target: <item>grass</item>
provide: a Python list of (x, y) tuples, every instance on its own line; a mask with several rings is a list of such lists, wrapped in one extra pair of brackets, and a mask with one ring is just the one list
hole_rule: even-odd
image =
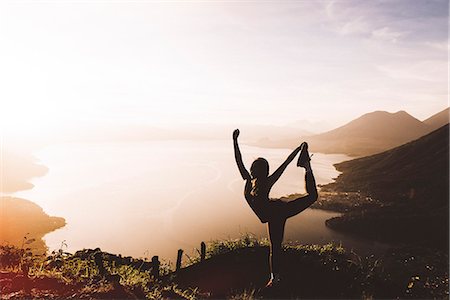
[[(14, 294), (18, 298), (44, 298), (51, 290), (52, 297), (99, 298), (139, 298), (154, 299), (169, 298), (196, 299), (196, 289), (181, 289), (173, 282), (164, 282), (158, 278), (154, 278), (151, 274), (151, 268), (146, 260), (123, 257), (104, 252), (99, 249), (85, 249), (72, 254), (59, 249), (46, 256), (37, 256), (23, 249), (4, 244), (0, 249), (0, 269), (3, 275), (0, 287), (0, 298), (14, 298)], [(161, 264), (160, 271), (163, 276), (169, 273), (168, 264)], [(41, 291), (35, 288), (41, 286)]]
[(212, 298), (245, 299), (300, 298), (359, 298), (363, 299), (380, 298), (435, 298), (448, 299), (448, 254), (420, 248), (407, 248), (393, 249), (382, 257), (369, 256), (363, 257), (347, 251), (339, 245), (330, 244), (322, 245), (285, 245), (283, 257), (283, 288), (279, 291), (267, 291), (261, 288), (267, 279), (267, 270), (268, 241), (247, 234), (238, 239), (216, 240), (207, 243), (206, 259), (200, 263), (200, 256), (191, 259), (191, 263), (177, 272), (171, 269), (170, 264), (166, 263), (161, 266), (162, 277), (158, 278), (153, 277), (147, 260), (119, 256), (104, 252), (99, 249), (85, 249), (72, 254), (61, 249), (46, 256), (37, 256), (26, 250), (26, 243), (22, 249), (6, 245), (0, 247), (0, 299), (45, 298), (72, 298), (185, 299)]
[(252, 247), (269, 247), (269, 242), (267, 238), (262, 238), (260, 239), (255, 236), (251, 234), (243, 234), (240, 238), (232, 239), (218, 240), (214, 240), (208, 243), (207, 245), (206, 258), (211, 258), (211, 257), (234, 251), (240, 249)]
[(322, 245), (285, 245), (283, 257), (284, 281), (283, 291), (274, 295), (267, 294), (261, 288), (267, 280), (267, 267), (268, 241), (247, 234), (238, 239), (216, 240), (209, 243), (207, 249), (207, 258), (202, 264), (195, 260), (179, 274), (177, 281), (184, 286), (198, 286), (201, 292), (213, 291), (211, 297), (232, 299), (299, 298), (360, 298), (364, 299), (379, 298), (413, 298), (418, 299), (439, 298), (444, 299), (448, 298), (448, 257), (447, 253), (420, 247), (405, 246), (391, 249), (386, 255), (378, 257), (373, 255), (360, 256), (355, 253), (346, 251), (341, 245), (330, 244)]

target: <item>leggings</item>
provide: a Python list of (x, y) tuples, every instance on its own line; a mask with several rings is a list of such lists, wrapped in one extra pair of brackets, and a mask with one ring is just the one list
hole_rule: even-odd
[(287, 219), (298, 214), (313, 204), (317, 200), (318, 196), (315, 179), (311, 170), (305, 173), (305, 183), (307, 195), (288, 202), (284, 202), (280, 200), (274, 201), (270, 204), (270, 218), (268, 222), (268, 232), (270, 243), (270, 256), (269, 261), (272, 274), (279, 274), (280, 270), (280, 261), (285, 224)]

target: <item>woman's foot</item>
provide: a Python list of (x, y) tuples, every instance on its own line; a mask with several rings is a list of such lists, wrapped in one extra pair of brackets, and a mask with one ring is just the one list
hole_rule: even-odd
[(309, 165), (310, 159), (311, 161), (308, 151), (308, 144), (305, 142), (304, 142), (300, 145), (301, 149), (300, 154), (297, 162), (297, 166), (305, 168), (307, 168)]

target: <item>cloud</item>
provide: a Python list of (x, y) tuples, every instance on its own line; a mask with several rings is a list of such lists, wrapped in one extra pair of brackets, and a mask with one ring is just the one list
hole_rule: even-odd
[(324, 4), (322, 13), (326, 18), (327, 26), (329, 30), (340, 35), (349, 36), (361, 37), (374, 40), (394, 43), (402, 41), (409, 42), (422, 43), (425, 41), (440, 42), (448, 37), (448, 4), (443, 1), (417, 1), (412, 5), (407, 1), (398, 1), (394, 0), (386, 1), (338, 1), (332, 0)]
[(333, 7), (336, 2), (336, 0), (333, 0), (325, 4), (325, 12), (328, 17), (331, 18), (334, 16), (334, 9)]
[(447, 51), (448, 51), (449, 48), (448, 41), (444, 41), (446, 42), (425, 42), (425, 45), (432, 48), (436, 50)]
[(357, 17), (357, 18), (345, 23), (339, 27), (338, 26), (337, 32), (342, 35), (366, 34), (370, 32), (369, 25), (364, 19), (361, 15), (360, 17)]
[(376, 39), (385, 40), (393, 42), (397, 42), (399, 38), (406, 36), (409, 33), (407, 32), (394, 31), (388, 27), (381, 27), (383, 28), (376, 29), (372, 31), (372, 37)]
[(402, 80), (419, 81), (436, 82), (440, 82), (445, 83), (447, 80), (446, 72), (447, 70), (446, 65), (440, 60), (425, 60), (414, 63), (397, 63), (385, 64), (376, 66), (376, 69), (392, 79)]

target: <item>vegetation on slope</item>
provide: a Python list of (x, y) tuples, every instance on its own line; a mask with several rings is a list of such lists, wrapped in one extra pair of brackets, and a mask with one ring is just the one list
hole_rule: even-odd
[(42, 208), (31, 201), (19, 198), (11, 197), (0, 197), (0, 245), (6, 241), (10, 244), (21, 247), (23, 241), (23, 237), (26, 236), (31, 248), (33, 248), (35, 252), (43, 253), (47, 251), (47, 248), (42, 238), (46, 234), (59, 228), (65, 226), (65, 218), (50, 216), (44, 212)]
[[(448, 250), (448, 212), (449, 204), (448, 199), (449, 167), (449, 124), (419, 139), (391, 150), (375, 155), (345, 162), (336, 165), (337, 169), (343, 173), (337, 178), (335, 182), (322, 187), (321, 192), (324, 196), (315, 207), (332, 209), (337, 207), (339, 211), (349, 211), (342, 216), (327, 221), (327, 225), (335, 229), (343, 230), (378, 240), (393, 242), (400, 242)], [(347, 201), (347, 210), (344, 208)]]
[[(26, 249), (9, 246), (0, 246), (0, 299), (46, 298), (83, 299), (160, 299), (164, 298), (175, 299), (195, 299), (196, 291), (187, 289), (183, 290), (179, 289), (175, 283), (168, 281), (164, 282), (152, 276), (150, 263), (146, 260), (110, 254), (97, 249), (85, 249), (72, 254), (65, 252), (61, 249), (46, 256), (35, 255)], [(166, 275), (170, 272), (167, 264), (163, 264), (160, 269), (161, 274)]]
[(381, 258), (372, 257), (360, 257), (353, 253), (348, 253), (341, 247), (330, 244), (322, 246), (314, 245), (291, 245), (284, 247), (283, 280), (279, 287), (271, 289), (263, 289), (268, 276), (268, 244), (266, 240), (258, 240), (248, 235), (239, 239), (209, 242), (207, 249), (207, 258), (202, 261), (194, 257), (188, 265), (178, 271), (171, 270), (168, 264), (163, 265), (160, 278), (154, 278), (146, 260), (123, 257), (100, 251), (100, 249), (79, 251), (72, 255), (60, 250), (48, 256), (35, 256), (25, 250), (7, 246), (0, 246), (0, 299), (42, 298), (97, 299), (108, 298), (135, 299), (186, 299), (209, 298), (248, 299), (312, 298), (448, 298), (448, 255), (417, 249), (394, 249)]
[(337, 191), (354, 192), (358, 191), (368, 193), (386, 203), (406, 201), (412, 205), (439, 207), (448, 203), (449, 155), (449, 126), (447, 125), (417, 140), (382, 153), (337, 164), (335, 168), (342, 173), (334, 183), (327, 185), (325, 189)]

